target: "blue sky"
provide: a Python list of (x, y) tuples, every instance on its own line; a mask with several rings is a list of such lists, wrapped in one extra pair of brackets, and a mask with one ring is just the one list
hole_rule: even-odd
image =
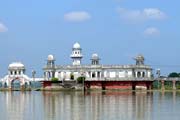
[(69, 56), (71, 52), (72, 45), (76, 42), (80, 43), (83, 50), (83, 64), (89, 64), (91, 55), (93, 53), (98, 53), (101, 58), (101, 64), (135, 64), (132, 58), (138, 54), (143, 54), (146, 59), (146, 64), (152, 65), (154, 69), (160, 68), (163, 75), (165, 75), (172, 71), (180, 72), (180, 57), (179, 53), (180, 49), (180, 36), (179, 31), (180, 22), (179, 7), (180, 1), (176, 0), (172, 1), (168, 0), (93, 0), (28, 0), (29, 1), (22, 0), (7, 0), (1, 1), (0, 8), (0, 54), (1, 58), (0, 63), (0, 76), (3, 77), (7, 72), (7, 68), (10, 63), (14, 61), (20, 61), (26, 65), (28, 75), (31, 75), (31, 70), (36, 69), (38, 76), (42, 76), (42, 67), (45, 65), (48, 54), (52, 54), (55, 56), (57, 64), (71, 64), (71, 60)]

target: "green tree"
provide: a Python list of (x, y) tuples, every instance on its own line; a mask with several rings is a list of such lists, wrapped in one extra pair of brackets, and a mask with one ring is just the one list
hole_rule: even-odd
[(168, 77), (180, 77), (180, 73), (173, 72), (169, 74)]

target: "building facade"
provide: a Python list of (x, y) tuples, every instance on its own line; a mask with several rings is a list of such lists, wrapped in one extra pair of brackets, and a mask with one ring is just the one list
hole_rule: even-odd
[(144, 64), (145, 59), (144, 59), (143, 55), (139, 55), (134, 58), (136, 64), (132, 65), (104, 65), (100, 64), (100, 59), (98, 55), (96, 53), (92, 55), (91, 62), (89, 65), (83, 65), (82, 66), (81, 61), (83, 57), (82, 53), (82, 49), (79, 43), (75, 43), (73, 46), (71, 55), (70, 56), (72, 59), (72, 64), (70, 65), (55, 65), (55, 60), (53, 55), (49, 55), (47, 61), (47, 65), (43, 68), (44, 72), (44, 79), (48, 81), (49, 80), (50, 80), (54, 77), (60, 79), (58, 80), (71, 81), (76, 81), (78, 77), (84, 76), (86, 78), (85, 81), (152, 81), (152, 68), (149, 66)]

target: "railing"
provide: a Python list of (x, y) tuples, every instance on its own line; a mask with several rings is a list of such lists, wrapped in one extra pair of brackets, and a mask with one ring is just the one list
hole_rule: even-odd
[(86, 78), (85, 82), (86, 81), (153, 81), (153, 78), (137, 78), (131, 77), (128, 77), (124, 78)]
[(165, 77), (163, 78), (156, 78), (153, 80), (157, 80), (170, 81), (175, 81), (173, 80), (177, 81), (180, 81), (180, 78), (176, 77), (175, 78), (169, 77)]
[[(76, 69), (74, 68), (78, 69), (82, 68), (80, 69), (85, 68), (83, 69), (90, 68), (100, 68), (107, 69), (111, 68), (118, 69), (123, 69), (136, 68), (151, 69), (151, 67), (147, 65), (80, 65), (76, 66), (70, 65), (55, 65), (57, 66), (53, 66), (53, 68), (58, 69)], [(42, 68), (47, 69), (52, 69), (52, 66), (46, 65)]]

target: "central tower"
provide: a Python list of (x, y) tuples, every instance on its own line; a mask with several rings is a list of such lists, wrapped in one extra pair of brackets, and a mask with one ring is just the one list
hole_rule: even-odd
[(76, 42), (73, 46), (72, 50), (72, 54), (69, 56), (71, 57), (73, 61), (72, 64), (75, 65), (81, 65), (81, 60), (83, 57), (82, 53), (81, 52), (82, 50), (79, 43)]

